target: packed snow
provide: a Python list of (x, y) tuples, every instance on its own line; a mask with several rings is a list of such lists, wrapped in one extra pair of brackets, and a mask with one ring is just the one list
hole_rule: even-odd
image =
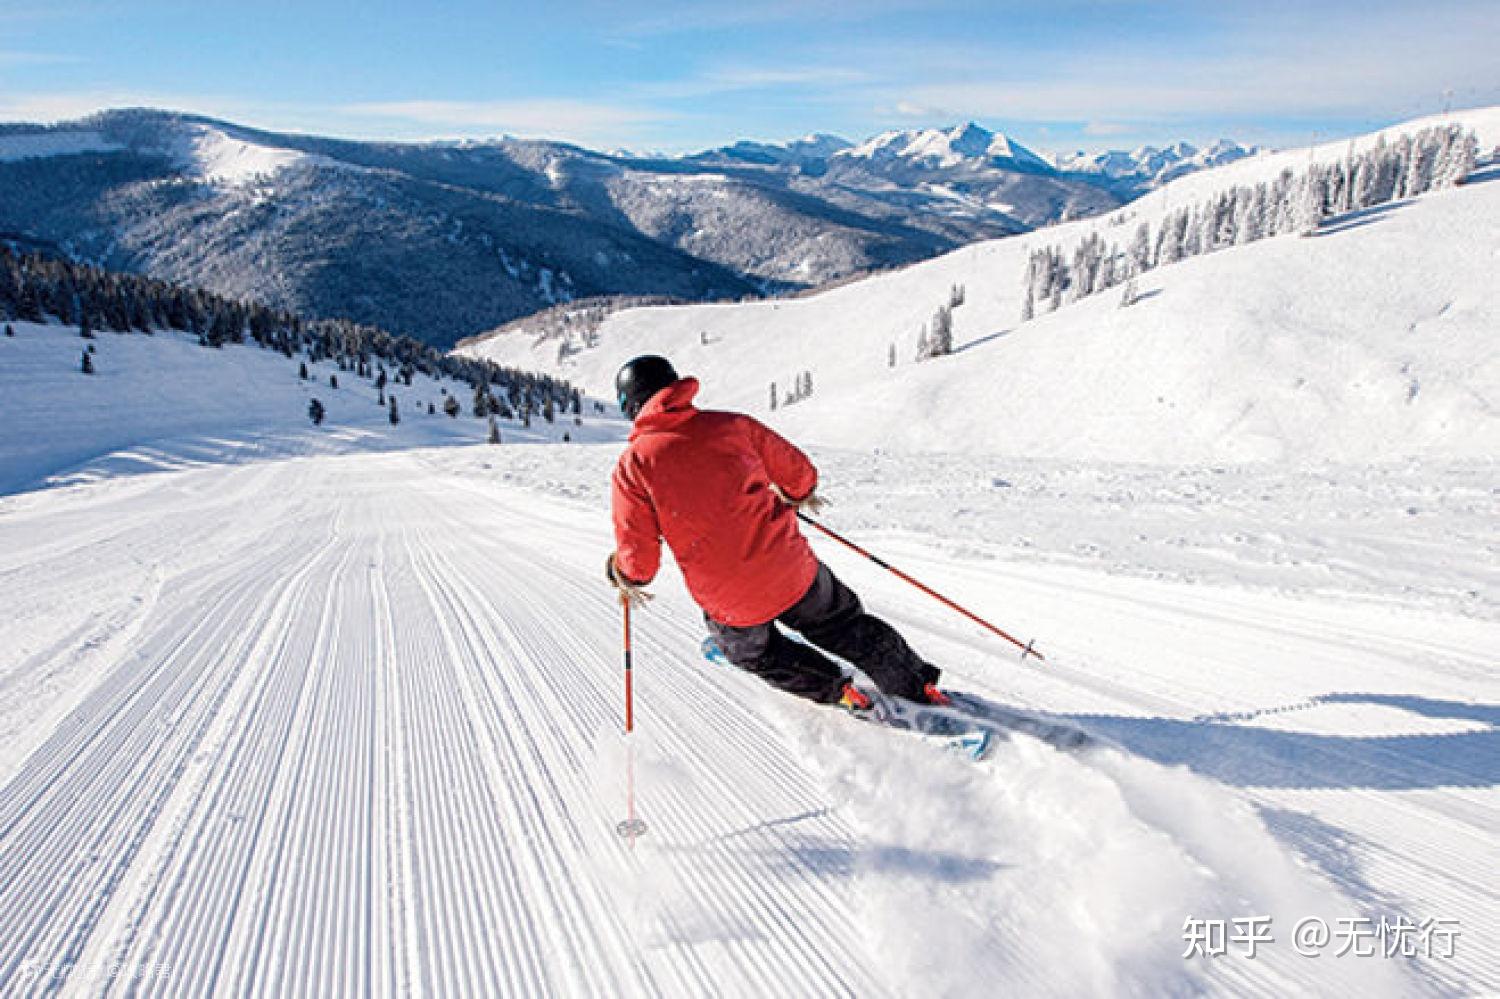
[[(637, 732), (622, 737), (621, 614), (606, 583), (608, 476), (628, 428), (586, 404), (582, 423), (505, 425), (497, 447), (481, 421), (425, 413), (454, 383), (396, 386), (403, 421), (392, 427), (367, 380), (250, 347), (202, 348), (186, 337), (97, 334), (94, 376), (80, 373), (77, 330), (19, 322), (0, 347), (0, 897), (0, 993), (925, 995), (1484, 994), (1500, 990), (1500, 789), (1500, 550), (1493, 362), (1475, 330), (1494, 318), (1496, 184), (1481, 179), (1323, 237), (1266, 241), (1155, 271), (1136, 307), (1084, 301), (1013, 331), (1026, 239), (981, 247), (804, 300), (619, 312), (560, 369), (604, 398), (618, 358), (650, 346), (703, 378), (705, 403), (750, 407), (805, 443), (820, 469), (829, 525), (1036, 646), (1048, 659), (1032, 663), (877, 567), (814, 535), (819, 555), (964, 691), (1085, 728), (1101, 745), (1067, 753), (1017, 733), (982, 763), (790, 698), (699, 655), (703, 626), (670, 559), (633, 625)], [(886, 339), (944, 302), (954, 282), (967, 285), (955, 356), (886, 369)], [(765, 383), (811, 370), (813, 395), (769, 413)], [(507, 360), (555, 368), (558, 343), (518, 337)], [(1393, 402), (1384, 379), (1395, 356), (1409, 361), (1418, 392)], [(633, 809), (649, 830), (633, 841), (615, 830)], [(329, 407), (322, 428), (306, 419), (311, 395)], [(1283, 385), (1307, 376), (1309, 403)]]

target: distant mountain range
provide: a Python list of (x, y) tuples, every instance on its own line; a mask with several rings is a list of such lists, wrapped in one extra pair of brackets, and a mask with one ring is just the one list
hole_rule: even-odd
[(1222, 139), (1205, 149), (1200, 149), (1184, 141), (1162, 148), (1147, 145), (1130, 152), (1112, 151), (1097, 153), (1078, 152), (1054, 157), (1050, 163), (1060, 171), (1076, 175), (1093, 175), (1123, 184), (1121, 190), (1143, 192), (1195, 171), (1227, 164), (1262, 152), (1261, 147), (1248, 147), (1232, 141)]
[(62, 250), (87, 262), (187, 282), (316, 317), (339, 316), (382, 326), (442, 346), (563, 300), (596, 296), (653, 295), (692, 300), (737, 297), (814, 286), (861, 271), (911, 263), (971, 242), (1108, 211), (1168, 178), (1254, 152), (1228, 142), (1201, 153), (1188, 145), (1051, 160), (972, 123), (945, 130), (888, 132), (857, 145), (835, 136), (814, 135), (786, 144), (744, 142), (679, 158), (600, 153), (562, 143), (524, 140), (411, 144), (351, 141), (261, 131), (203, 117), (129, 109), (58, 125), (0, 124), (0, 235)]

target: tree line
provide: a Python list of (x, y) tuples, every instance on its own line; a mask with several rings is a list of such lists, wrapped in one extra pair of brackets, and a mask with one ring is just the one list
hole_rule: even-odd
[(500, 386), (518, 409), (576, 408), (579, 391), (565, 380), (495, 364), (486, 360), (447, 354), (413, 338), (343, 319), (306, 320), (296, 314), (144, 276), (125, 274), (39, 253), (21, 253), (0, 242), (0, 320), (43, 323), (52, 320), (79, 328), (86, 338), (95, 331), (144, 334), (170, 330), (197, 336), (200, 344), (211, 349), (228, 344), (250, 344), (280, 352), (289, 358), (301, 353), (310, 361), (333, 360), (342, 368), (366, 372), (374, 361), (391, 365), (408, 385), (414, 372), (459, 380), (474, 386)]
[(1452, 124), (1401, 135), (1389, 143), (1382, 135), (1370, 149), (1334, 163), (1312, 165), (1300, 176), (1289, 168), (1270, 181), (1234, 186), (1203, 201), (1167, 212), (1156, 227), (1142, 221), (1125, 247), (1106, 241), (1096, 232), (1087, 236), (1068, 254), (1055, 245), (1031, 252), (1023, 279), (1022, 321), (1121, 284), (1126, 285), (1122, 305), (1134, 299), (1135, 276), (1153, 268), (1224, 248), (1290, 233), (1312, 235), (1324, 219), (1463, 183), (1476, 165), (1479, 145), (1473, 132)]

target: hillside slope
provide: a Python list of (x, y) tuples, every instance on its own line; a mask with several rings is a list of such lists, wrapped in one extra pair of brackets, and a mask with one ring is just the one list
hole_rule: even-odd
[[(168, 332), (153, 335), (98, 333), (93, 340), (81, 339), (75, 326), (11, 322), (14, 337), (0, 336), (0, 398), (7, 400), (5, 419), (0, 420), (0, 495), (139, 473), (291, 457), (483, 443), (489, 426), (469, 413), (473, 389), (464, 382), (415, 374), (411, 387), (393, 381), (384, 397), (396, 397), (400, 422), (393, 426), (381, 393), (371, 382), (328, 361), (307, 364), (309, 379), (298, 377), (303, 355), (292, 358), (248, 344), (206, 349), (188, 335)], [(615, 439), (623, 434), (617, 420), (595, 420), (590, 414), (579, 427), (569, 417), (551, 425), (538, 418), (530, 429), (513, 420), (500, 420), (503, 440), (558, 440), (565, 431), (574, 439)], [(327, 413), (323, 425), (314, 427), (307, 414), (311, 399), (321, 400)], [(464, 403), (461, 417), (451, 418), (440, 409), (449, 393)], [(92, 344), (94, 374), (81, 373), (81, 352)], [(428, 415), (429, 402), (439, 410)]]
[[(1134, 225), (1233, 185), (1274, 177), (1284, 167), (1346, 155), (1349, 143), (1319, 149), (1246, 160), (1176, 181), (1113, 216), (965, 248), (944, 257), (799, 300), (630, 310), (608, 317), (594, 346), (558, 359), (557, 344), (510, 332), (466, 349), (498, 361), (554, 370), (604, 396), (617, 365), (639, 352), (663, 352), (704, 381), (703, 404), (747, 409), (804, 440), (833, 445), (1152, 462), (1216, 462), (1276, 459), (1366, 461), (1421, 455), (1460, 457), (1500, 452), (1500, 365), (1490, 343), (1500, 315), (1495, 289), (1500, 227), (1500, 189), (1494, 165), (1479, 171), (1470, 184), (1327, 222), (1315, 238), (1277, 237), (1151, 270), (1140, 279), (1141, 302), (1117, 309), (1118, 294), (1095, 296), (1020, 325), (1026, 258), (1038, 246), (1071, 247), (1094, 232), (1124, 242)], [(955, 354), (914, 364), (916, 340), (955, 284), (965, 286), (966, 302), (954, 310)], [(1500, 108), (1450, 116), (1475, 130), (1485, 151), (1500, 143)], [(783, 400), (801, 372), (810, 372), (816, 391), (805, 401), (770, 411), (771, 382)]]
[[(311, 316), (340, 316), (410, 334), (441, 346), (560, 301), (603, 295), (660, 295), (690, 300), (737, 299), (770, 288), (808, 287), (853, 273), (925, 259), (971, 241), (1006, 234), (1058, 217), (1108, 210), (1121, 200), (1091, 178), (960, 163), (953, 170), (923, 169), (903, 180), (902, 162), (858, 175), (823, 176), (828, 161), (776, 163), (610, 156), (563, 143), (506, 138), (490, 142), (412, 144), (352, 141), (261, 131), (203, 117), (140, 109), (110, 112), (55, 126), (0, 124), (0, 234), (17, 234), (103, 266), (201, 286)], [(977, 177), (985, 190), (1004, 191), (1004, 207), (978, 189), (962, 194)]]

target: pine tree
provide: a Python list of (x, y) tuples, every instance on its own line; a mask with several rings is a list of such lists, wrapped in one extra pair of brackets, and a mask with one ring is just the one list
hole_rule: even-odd
[(90, 353), (87, 349), (82, 352), (81, 367), (82, 374), (95, 374), (95, 370)]
[(391, 425), (399, 425), (400, 419), (397, 402), (397, 398), (392, 394), (389, 398), (389, 405), (388, 418)]
[(542, 415), (545, 421), (550, 424), (554, 422), (555, 418), (555, 411), (552, 398), (549, 395), (544, 401), (542, 411)]
[(462, 408), (454, 396), (449, 395), (445, 400), (443, 407), (444, 411), (452, 418), (457, 418)]
[(491, 415), (488, 420), (489, 433), (487, 442), (493, 445), (497, 445), (501, 443), (501, 434), (499, 426), (495, 416)]
[(326, 416), (324, 407), (320, 400), (315, 398), (310, 401), (308, 411), (309, 417), (315, 426), (320, 426)]
[(1309, 236), (1316, 234), (1324, 213), (1326, 185), (1326, 180), (1319, 171), (1314, 170), (1303, 176), (1297, 190), (1294, 215), (1296, 230), (1300, 235)]
[(94, 336), (88, 316), (85, 314), (80, 317), (79, 323), (80, 337), (86, 339), (93, 339)]
[(309, 376), (307, 367), (305, 361), (299, 365), (299, 379), (303, 380), (307, 380)]
[(333, 389), (338, 389), (339, 386), (337, 376), (332, 374), (330, 376), (330, 387)]
[(1128, 255), (1136, 273), (1144, 272), (1152, 266), (1150, 229), (1148, 223), (1142, 221), (1136, 228), (1128, 251)]
[(1021, 313), (1021, 323), (1030, 322), (1035, 317), (1035, 311), (1034, 290), (1032, 286), (1028, 285), (1025, 290), (1025, 295), (1022, 306)]
[(482, 379), (476, 383), (472, 406), (473, 414), (476, 418), (483, 419), (490, 415), (490, 394), (487, 382)]
[(932, 323), (932, 329), (927, 341), (929, 357), (939, 357), (951, 354), (953, 345), (952, 336), (952, 312), (950, 306), (941, 306), (936, 310)]
[(1126, 279), (1120, 296), (1119, 305), (1120, 308), (1127, 308), (1136, 303), (1139, 299), (1136, 278), (1132, 275)]
[(6, 323), (4, 327), (4, 335), (7, 337), (14, 337), (15, 333), (13, 327), (10, 323)]
[(435, 405), (429, 401), (427, 409), (429, 415), (435, 415), (436, 411)]

